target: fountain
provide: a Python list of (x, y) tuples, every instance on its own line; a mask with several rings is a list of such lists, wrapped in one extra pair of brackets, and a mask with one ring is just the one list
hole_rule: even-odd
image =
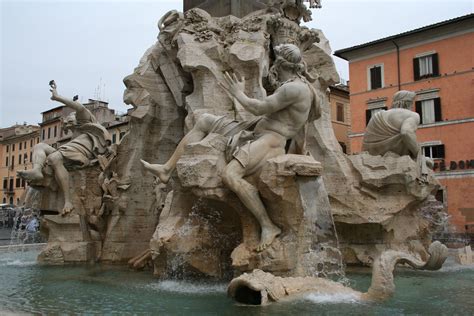
[[(327, 88), (339, 82), (328, 41), (322, 31), (300, 26), (300, 21), (311, 19), (311, 12), (302, 1), (259, 1), (244, 17), (212, 13), (208, 2), (194, 5), (185, 12), (171, 11), (160, 19), (158, 40), (147, 50), (132, 74), (125, 78), (124, 102), (132, 106), (130, 130), (119, 145), (111, 145), (107, 133), (80, 103), (60, 96), (55, 81), (50, 82), (52, 99), (76, 110), (76, 116), (67, 120), (75, 133), (72, 141), (56, 150), (41, 144), (35, 147), (34, 170), (19, 173), (31, 183), (26, 204), (37, 209), (57, 211), (57, 215), (44, 215), (48, 243), (38, 256), (38, 261), (47, 265), (74, 263), (128, 264), (138, 270), (151, 267), (154, 275), (162, 279), (204, 279), (230, 283), (227, 294), (240, 303), (261, 305), (315, 293), (322, 295), (345, 295), (359, 301), (383, 301), (395, 293), (393, 271), (399, 263), (423, 270), (439, 270), (447, 257), (447, 248), (439, 242), (431, 243), (431, 235), (443, 221), (443, 210), (431, 196), (440, 187), (416, 140), (417, 115), (406, 108), (413, 102), (413, 93), (403, 90), (394, 96), (393, 108), (373, 117), (364, 139), (366, 152), (348, 157), (343, 153), (332, 130)], [(353, 289), (339, 282), (349, 264), (372, 266), (372, 284), (367, 292)], [(319, 1), (311, 1), (311, 6), (320, 7)]]

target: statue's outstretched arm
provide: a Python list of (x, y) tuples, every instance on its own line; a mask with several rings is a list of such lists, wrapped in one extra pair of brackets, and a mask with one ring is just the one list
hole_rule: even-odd
[(53, 79), (50, 83), (50, 88), (51, 86), (50, 92), (52, 93), (51, 100), (59, 102), (73, 109), (78, 112), (83, 110), (84, 106), (80, 103), (74, 100), (70, 99), (64, 97), (59, 95), (57, 92), (57, 86)]

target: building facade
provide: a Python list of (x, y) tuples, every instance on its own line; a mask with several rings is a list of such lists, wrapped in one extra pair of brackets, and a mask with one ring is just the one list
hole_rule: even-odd
[(351, 115), (350, 106), (349, 91), (349, 87), (345, 85), (335, 85), (330, 87), (329, 99), (331, 107), (331, 117), (333, 129), (336, 137), (344, 153), (351, 153), (351, 148), (350, 143), (349, 134), (351, 130)]
[(420, 114), (421, 123), (417, 132), (417, 138), (425, 155), (434, 159), (436, 176), (443, 185), (443, 190), (437, 193), (437, 198), (445, 203), (449, 212), (451, 227), (456, 233), (474, 232), (474, 167), (474, 137), (470, 137), (474, 130), (474, 64), (473, 60), (474, 38), (474, 15), (471, 14), (364, 44), (336, 51), (335, 55), (349, 61), (350, 79), (351, 84), (350, 101), (352, 120), (352, 130), (349, 136), (353, 154), (361, 151), (363, 134), (370, 118), (376, 112), (391, 107), (392, 97), (398, 90), (408, 90), (416, 92), (417, 96), (413, 110)]
[(7, 128), (0, 129), (0, 179), (2, 183), (0, 194), (0, 200), (2, 204), (20, 205), (23, 200), (27, 185), (26, 181), (17, 176), (17, 171), (32, 168), (32, 150), (33, 146), (40, 142), (40, 137), (39, 126), (26, 125), (17, 125)]

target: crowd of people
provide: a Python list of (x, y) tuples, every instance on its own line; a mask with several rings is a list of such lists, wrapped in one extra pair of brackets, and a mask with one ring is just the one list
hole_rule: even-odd
[(30, 209), (26, 209), (22, 207), (16, 208), (7, 208), (1, 210), (2, 214), (2, 219), (0, 225), (4, 228), (11, 229), (11, 238), (12, 242), (19, 243), (34, 243), (41, 242), (41, 237), (39, 232), (40, 228), (40, 219), (38, 214), (34, 210)]

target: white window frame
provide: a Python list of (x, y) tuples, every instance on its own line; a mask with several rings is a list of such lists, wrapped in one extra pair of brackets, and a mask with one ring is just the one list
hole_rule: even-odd
[(421, 144), (420, 144), (423, 156), (425, 156), (426, 158), (425, 151), (428, 147), (430, 150), (430, 154), (429, 158), (434, 159), (444, 159), (442, 158), (433, 158), (433, 154), (432, 149), (433, 146), (443, 145), (444, 144), (440, 141), (432, 141), (428, 142), (425, 142)]
[(381, 87), (376, 89), (380, 89), (385, 87), (384, 74), (384, 64), (382, 63), (377, 63), (379, 64), (374, 64), (367, 67), (367, 83), (368, 91), (369, 91), (373, 90), (371, 86), (371, 77), (370, 70), (375, 67), (380, 67), (381, 69)]

